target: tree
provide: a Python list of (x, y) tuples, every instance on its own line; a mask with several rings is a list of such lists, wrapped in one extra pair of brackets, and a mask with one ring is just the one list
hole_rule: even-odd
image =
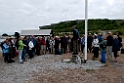
[[(104, 18), (106, 19), (88, 19), (88, 31), (93, 31), (96, 30), (94, 31), (103, 30), (113, 30), (120, 29), (124, 29), (124, 20), (111, 20)], [(72, 20), (68, 21), (65, 21), (54, 24), (52, 24), (48, 26), (42, 26), (47, 29), (48, 27), (48, 29), (52, 29), (55, 35), (57, 32), (57, 34), (61, 32), (72, 32), (72, 28), (70, 28), (74, 25), (77, 25), (77, 28), (81, 35), (82, 34), (83, 34), (85, 30), (85, 20)]]
[(9, 35), (5, 33), (3, 34), (1, 35), (3, 36), (7, 36)]
[(16, 32), (15, 31), (14, 36), (18, 39), (20, 37), (20, 33)]

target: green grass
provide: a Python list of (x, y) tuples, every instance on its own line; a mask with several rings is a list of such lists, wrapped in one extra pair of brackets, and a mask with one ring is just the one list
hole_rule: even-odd
[(108, 67), (108, 64), (106, 64), (102, 67)]
[(88, 73), (95, 72), (95, 70), (93, 69), (86, 69), (87, 74)]

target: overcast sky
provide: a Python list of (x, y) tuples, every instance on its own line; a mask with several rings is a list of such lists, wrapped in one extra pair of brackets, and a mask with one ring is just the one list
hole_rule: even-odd
[[(14, 34), (15, 31), (21, 32), (21, 30), (32, 29), (39, 29), (39, 26), (46, 25), (48, 25), (52, 23), (57, 23), (61, 21), (72, 20), (80, 19), (84, 19), (85, 17), (85, 0), (0, 0), (0, 35), (4, 33), (10, 34)], [(124, 0), (88, 0), (88, 19), (95, 18), (93, 19), (98, 18), (119, 19), (124, 19)]]

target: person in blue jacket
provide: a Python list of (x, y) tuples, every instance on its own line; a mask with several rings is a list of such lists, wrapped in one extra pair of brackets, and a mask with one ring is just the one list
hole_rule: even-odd
[(5, 40), (3, 45), (3, 49), (4, 61), (5, 63), (9, 63), (9, 45), (8, 40)]
[(116, 38), (118, 38), (117, 35), (113, 35), (113, 40), (112, 47), (112, 51), (114, 55), (115, 59), (115, 62), (117, 62), (118, 55), (118, 51), (120, 51), (119, 40)]

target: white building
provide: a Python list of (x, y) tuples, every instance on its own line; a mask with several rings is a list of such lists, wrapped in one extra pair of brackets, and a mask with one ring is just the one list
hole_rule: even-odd
[(52, 31), (52, 29), (47, 29), (35, 30), (31, 29), (33, 30), (22, 30), (20, 34), (22, 36), (32, 36), (30, 35), (39, 36), (50, 36)]

